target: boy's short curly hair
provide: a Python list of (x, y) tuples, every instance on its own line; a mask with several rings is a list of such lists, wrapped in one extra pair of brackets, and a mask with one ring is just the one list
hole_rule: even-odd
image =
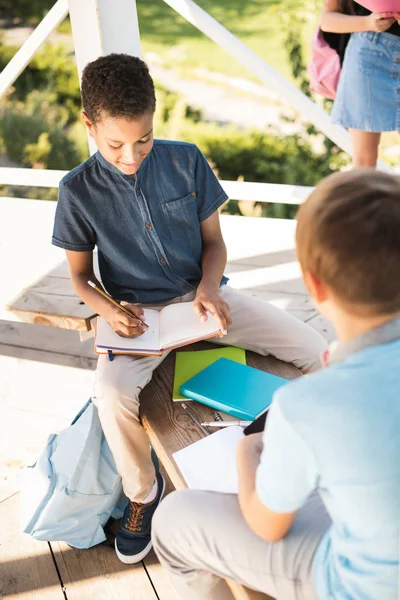
[(156, 102), (154, 84), (147, 65), (139, 58), (125, 54), (111, 54), (104, 57), (100, 57), (86, 66), (83, 72), (81, 86), (83, 108), (92, 123), (99, 122), (103, 116), (120, 117), (130, 120), (155, 111)]

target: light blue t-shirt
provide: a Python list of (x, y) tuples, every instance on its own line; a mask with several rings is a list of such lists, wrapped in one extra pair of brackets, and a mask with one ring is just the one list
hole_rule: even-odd
[(382, 344), (370, 346), (348, 355), (341, 362), (280, 388), (276, 394), (270, 412), (264, 437), (264, 448), (256, 478), (257, 493), (267, 507), (278, 512), (292, 512), (303, 505), (311, 491), (317, 488), (333, 523), (319, 544), (314, 559), (314, 577), (317, 594), (320, 599), (351, 600), (398, 600), (400, 501), (400, 339)]

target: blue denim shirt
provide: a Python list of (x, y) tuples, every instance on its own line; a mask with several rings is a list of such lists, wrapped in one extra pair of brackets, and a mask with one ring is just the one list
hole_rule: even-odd
[[(103, 284), (109, 293), (118, 300), (142, 303), (160, 303), (185, 294), (197, 287), (202, 277), (201, 260), (202, 252), (201, 221), (205, 220), (227, 200), (227, 196), (199, 149), (193, 144), (173, 141), (155, 140), (153, 148), (134, 177), (123, 174), (98, 152), (65, 176), (60, 185), (52, 242), (55, 246), (74, 251), (92, 251), (97, 245), (100, 272)], [(227, 283), (225, 276), (221, 283)]]

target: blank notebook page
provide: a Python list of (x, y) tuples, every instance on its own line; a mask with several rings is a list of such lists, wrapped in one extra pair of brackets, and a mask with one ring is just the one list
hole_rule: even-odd
[(193, 489), (225, 493), (238, 493), (238, 484), (236, 462), (236, 445), (244, 437), (243, 428), (239, 426), (229, 426), (173, 454), (173, 456), (189, 488)]
[(185, 303), (181, 303), (173, 304), (163, 308), (160, 317), (160, 344), (162, 348), (166, 348), (182, 341), (190, 339), (198, 339), (219, 331), (220, 329), (217, 321), (212, 315), (208, 314), (208, 319), (205, 323), (201, 322), (194, 310), (192, 301)]

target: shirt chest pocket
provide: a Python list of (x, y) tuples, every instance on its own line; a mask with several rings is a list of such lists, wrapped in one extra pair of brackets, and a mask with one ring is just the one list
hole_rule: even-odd
[(188, 194), (181, 198), (161, 204), (161, 209), (165, 227), (164, 233), (167, 238), (175, 240), (188, 238), (200, 232), (200, 223), (198, 218), (196, 198), (192, 194)]

